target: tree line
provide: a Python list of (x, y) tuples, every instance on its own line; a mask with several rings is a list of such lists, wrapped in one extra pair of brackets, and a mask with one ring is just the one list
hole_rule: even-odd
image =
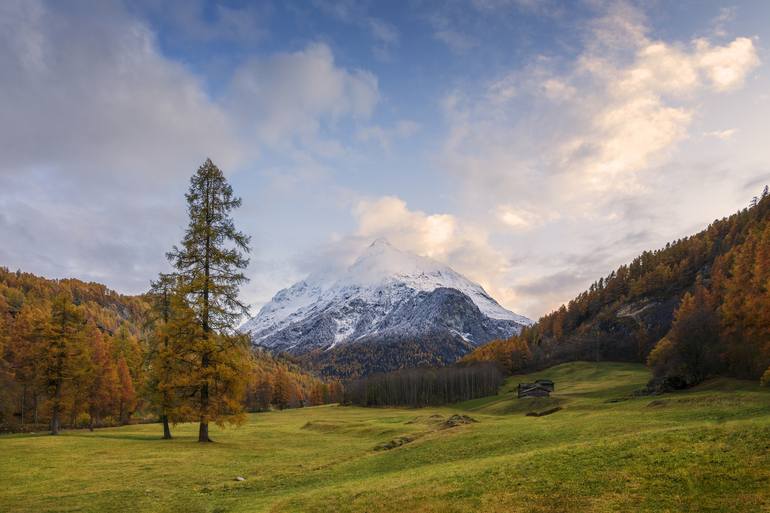
[(140, 401), (138, 386), (142, 378), (141, 325), (136, 320), (141, 318), (149, 308), (141, 298), (122, 296), (106, 289), (103, 285), (72, 280), (46, 280), (27, 273), (14, 272), (0, 267), (0, 414), (0, 428), (14, 430), (26, 425), (37, 428), (43, 422), (47, 422), (54, 433), (64, 426), (91, 427), (129, 422)]
[(418, 407), (448, 404), (496, 394), (503, 381), (503, 374), (495, 363), (483, 362), (470, 365), (456, 365), (431, 369), (421, 368), (407, 369), (386, 373), (370, 375), (347, 383), (345, 389), (345, 402), (361, 406), (403, 406)]
[(55, 435), (62, 426), (91, 427), (129, 423), (135, 417), (162, 420), (164, 438), (170, 438), (173, 423), (195, 421), (199, 423), (198, 441), (209, 441), (209, 423), (237, 425), (244, 420), (244, 411), (303, 406), (341, 400), (343, 387), (337, 382), (324, 382), (304, 372), (295, 365), (251, 348), (248, 337), (236, 331), (237, 322), (248, 311), (238, 298), (239, 286), (246, 282), (243, 272), (248, 263), (249, 238), (236, 230), (230, 213), (241, 204), (220, 170), (208, 159), (191, 178), (187, 198), (189, 222), (182, 241), (167, 254), (175, 272), (159, 275), (146, 295), (136, 297), (122, 296), (99, 284), (68, 280), (47, 280), (30, 274), (0, 269), (0, 393), (0, 428), (15, 429), (47, 423)]
[(567, 304), (539, 319), (537, 323), (511, 339), (495, 341), (466, 356), (465, 361), (498, 361), (511, 372), (577, 359), (646, 361), (660, 379), (676, 379), (689, 386), (711, 375), (726, 375), (770, 382), (770, 196), (767, 185), (761, 195), (753, 198), (750, 206), (728, 217), (715, 221), (700, 233), (674, 242), (657, 251), (648, 251), (599, 280)]

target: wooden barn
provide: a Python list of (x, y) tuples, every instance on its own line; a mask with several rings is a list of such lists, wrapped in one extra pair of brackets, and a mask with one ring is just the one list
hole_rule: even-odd
[(519, 383), (517, 390), (517, 394), (518, 398), (529, 397), (549, 397), (551, 392), (554, 391), (555, 387), (553, 381), (549, 380), (537, 380), (533, 383)]

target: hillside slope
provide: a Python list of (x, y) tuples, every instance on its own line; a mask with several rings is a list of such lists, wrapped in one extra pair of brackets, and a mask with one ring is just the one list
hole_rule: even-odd
[[(683, 297), (700, 298), (701, 315), (714, 318), (714, 341), (709, 343), (693, 341), (691, 351), (696, 349), (709, 364), (708, 372), (757, 379), (770, 367), (770, 197), (766, 193), (756, 204), (729, 217), (714, 222), (698, 234), (673, 242), (656, 251), (648, 251), (592, 284), (590, 288), (556, 311), (544, 316), (519, 337), (483, 347), (468, 356), (468, 360), (498, 359), (502, 355), (515, 354), (518, 368), (547, 366), (559, 362), (577, 360), (607, 360), (645, 362), (653, 349), (670, 332)], [(692, 332), (701, 324), (693, 321)]]
[[(50, 417), (50, 390), (43, 358), (51, 351), (51, 341), (41, 331), (50, 319), (52, 303), (57, 296), (64, 295), (76, 305), (86, 326), (83, 336), (72, 344), (71, 354), (78, 364), (62, 385), (64, 426), (84, 426), (82, 416), (92, 409), (93, 398), (97, 389), (102, 402), (100, 422), (107, 425), (130, 421), (131, 416), (152, 418), (155, 414), (148, 402), (148, 327), (150, 303), (145, 296), (128, 296), (117, 293), (98, 283), (88, 283), (75, 279), (54, 280), (19, 271), (13, 272), (0, 266), (0, 432), (30, 429), (41, 430)], [(339, 400), (342, 392), (341, 385), (334, 381), (325, 382), (292, 362), (264, 351), (256, 350), (251, 354), (252, 368), (243, 402), (250, 411), (325, 403)], [(119, 376), (120, 394), (113, 387), (119, 365), (125, 365), (127, 372)], [(124, 408), (119, 405), (131, 403), (130, 407)]]

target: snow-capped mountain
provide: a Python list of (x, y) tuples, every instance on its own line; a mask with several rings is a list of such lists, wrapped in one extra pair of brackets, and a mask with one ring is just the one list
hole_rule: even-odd
[(241, 326), (241, 331), (250, 333), (253, 343), (274, 350), (300, 355), (319, 350), (325, 352), (343, 346), (403, 340), (415, 341), (423, 337), (445, 337), (448, 343), (460, 344), (459, 353), (495, 338), (511, 336), (533, 321), (503, 308), (478, 285), (447, 266), (431, 259), (397, 249), (383, 239), (378, 239), (368, 247), (350, 267), (340, 273), (313, 275), (281, 291), (252, 318)]

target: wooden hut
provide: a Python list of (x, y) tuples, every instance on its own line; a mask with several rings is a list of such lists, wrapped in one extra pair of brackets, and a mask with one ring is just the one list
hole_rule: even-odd
[(534, 383), (519, 383), (517, 390), (517, 394), (518, 398), (529, 397), (549, 397), (551, 392), (553, 389), (553, 385), (541, 384), (536, 382)]

